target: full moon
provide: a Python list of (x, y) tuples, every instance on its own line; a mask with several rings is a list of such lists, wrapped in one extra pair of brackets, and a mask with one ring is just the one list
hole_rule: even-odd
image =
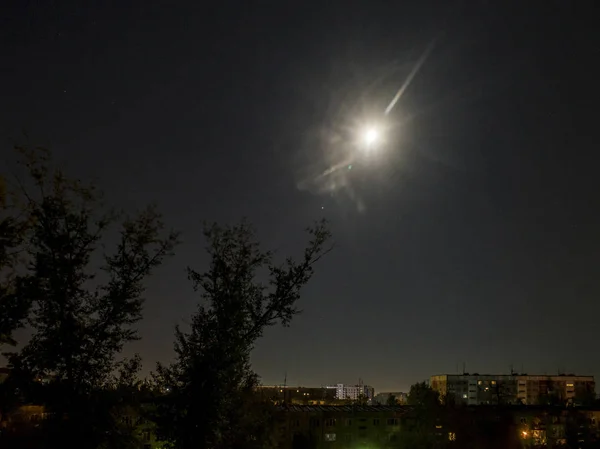
[(369, 147), (375, 144), (379, 139), (379, 133), (377, 129), (373, 128), (369, 128), (364, 131), (362, 139), (364, 144), (368, 146)]

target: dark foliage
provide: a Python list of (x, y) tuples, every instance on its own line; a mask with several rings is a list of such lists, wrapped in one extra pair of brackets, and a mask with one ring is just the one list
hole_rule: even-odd
[[(121, 219), (119, 214), (105, 208), (100, 193), (92, 186), (67, 177), (61, 170), (52, 168), (48, 153), (22, 151), (22, 162), (30, 179), (17, 181), (22, 208), (20, 214), (27, 226), (21, 237), (25, 269), (15, 277), (11, 285), (11, 303), (25, 312), (32, 335), (19, 352), (9, 354), (9, 359), (20, 382), (19, 391), (29, 396), (28, 400), (45, 405), (49, 418), (41, 430), (47, 431), (44, 440), (46, 447), (62, 447), (66, 438), (78, 447), (98, 448), (110, 435), (114, 435), (111, 400), (115, 398), (112, 374), (120, 366), (117, 357), (126, 343), (138, 338), (134, 324), (141, 319), (144, 300), (144, 281), (171, 253), (177, 242), (177, 233), (165, 232), (161, 216), (154, 207), (148, 207), (132, 217)], [(115, 250), (108, 252), (112, 225), (117, 225)], [(137, 367), (129, 364), (128, 371)], [(37, 386), (44, 385), (42, 393)]]
[[(199, 291), (202, 301), (192, 318), (190, 329), (187, 333), (177, 327), (175, 344), (176, 360), (171, 366), (158, 366), (156, 381), (166, 392), (155, 413), (160, 437), (178, 448), (241, 448), (266, 447), (275, 436), (272, 430), (273, 412), (268, 404), (259, 399), (255, 392), (259, 379), (250, 367), (250, 354), (256, 340), (262, 335), (265, 328), (280, 323), (286, 327), (299, 311), (297, 304), (302, 288), (313, 276), (313, 266), (329, 249), (324, 247), (330, 235), (323, 222), (309, 229), (311, 239), (301, 260), (297, 262), (288, 257), (283, 265), (274, 264), (272, 252), (261, 250), (256, 240), (254, 231), (245, 221), (238, 225), (224, 228), (214, 225), (204, 229), (211, 261), (208, 271), (201, 273), (189, 268), (189, 275), (195, 290)], [(259, 282), (261, 276), (266, 279), (266, 283)]]
[(5, 344), (14, 345), (15, 341), (12, 336), (13, 331), (23, 326), (29, 310), (30, 302), (17, 299), (15, 292), (16, 274), (21, 261), (20, 257), (22, 250), (23, 242), (27, 228), (27, 224), (23, 216), (15, 205), (14, 200), (7, 190), (5, 179), (0, 175), (0, 346)]
[(398, 405), (398, 400), (395, 395), (389, 395), (389, 396), (386, 401), (386, 404), (389, 406), (393, 406)]

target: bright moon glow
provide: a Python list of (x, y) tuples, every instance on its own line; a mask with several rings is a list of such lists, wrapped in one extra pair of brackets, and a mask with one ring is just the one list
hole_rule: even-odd
[(370, 128), (366, 130), (365, 131), (363, 135), (363, 141), (367, 146), (371, 146), (376, 143), (379, 139), (379, 132), (374, 128)]

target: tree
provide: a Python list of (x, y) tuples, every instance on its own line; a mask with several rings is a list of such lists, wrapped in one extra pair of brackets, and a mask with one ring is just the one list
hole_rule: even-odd
[[(172, 252), (178, 240), (177, 232), (165, 232), (161, 215), (151, 205), (132, 217), (124, 217), (104, 207), (100, 193), (92, 186), (67, 177), (62, 170), (52, 168), (49, 153), (22, 151), (22, 163), (29, 177), (27, 182), (18, 182), (24, 206), (22, 212), (29, 227), (24, 237), (27, 272), (17, 276), (13, 296), (16, 304), (32, 304), (28, 319), (33, 334), (21, 351), (8, 355), (15, 369), (34, 378), (49, 379), (47, 405), (57, 418), (48, 442), (52, 446), (55, 436), (57, 445), (64, 445), (64, 431), (69, 431), (69, 441), (74, 441), (78, 447), (96, 447), (94, 436), (104, 433), (83, 409), (89, 408), (89, 401), (93, 393), (110, 383), (111, 374), (118, 366), (117, 357), (126, 343), (139, 338), (133, 325), (142, 318), (144, 281)], [(108, 239), (113, 225), (121, 222), (114, 251), (107, 253)]]
[(407, 403), (411, 408), (408, 416), (404, 418), (402, 432), (399, 433), (393, 446), (400, 448), (411, 448), (415, 447), (424, 448), (434, 448), (439, 439), (438, 430), (435, 426), (439, 426), (444, 418), (444, 415), (440, 400), (439, 393), (431, 388), (425, 381), (411, 386), (407, 399)]
[(588, 407), (595, 405), (597, 401), (595, 391), (588, 383), (583, 386), (576, 389), (574, 400), (574, 404), (576, 405)]
[(500, 380), (496, 380), (498, 381), (493, 381), (490, 388), (492, 397), (491, 404), (501, 405), (505, 404), (510, 401), (507, 399), (515, 396), (515, 386), (509, 382), (507, 382)]
[(447, 442), (449, 448), (492, 449), (523, 449), (521, 435), (515, 423), (515, 410), (510, 407), (503, 407), (480, 405), (475, 408), (465, 407), (445, 408), (445, 418), (441, 430), (442, 436), (451, 436)]
[(353, 405), (360, 406), (364, 406), (368, 405), (369, 401), (369, 399), (364, 393), (360, 393), (356, 398), (351, 400), (351, 404)]
[(159, 365), (156, 374), (158, 384), (169, 391), (166, 396), (159, 398), (156, 417), (160, 439), (171, 442), (175, 448), (248, 448), (269, 446), (270, 424), (274, 419), (273, 410), (269, 404), (259, 402), (255, 393), (259, 378), (251, 369), (250, 354), (257, 339), (261, 337), (266, 327), (279, 323), (288, 327), (294, 316), (300, 312), (297, 306), (302, 287), (312, 278), (314, 264), (331, 249), (325, 247), (330, 235), (325, 223), (321, 222), (308, 229), (311, 239), (299, 263), (288, 257), (283, 265), (274, 264), (272, 252), (261, 250), (253, 229), (245, 220), (238, 225), (223, 227), (216, 225), (206, 227), (204, 234), (208, 244), (207, 250), (211, 260), (208, 271), (201, 273), (189, 268), (188, 273), (195, 290), (200, 292), (202, 302), (192, 317), (190, 330), (186, 333), (177, 326), (175, 343), (176, 361), (169, 366)]
[(425, 382), (421, 382), (412, 385), (409, 392), (407, 399), (408, 405), (423, 407), (434, 407), (440, 404), (440, 399), (439, 392), (434, 390)]
[(542, 388), (538, 397), (538, 404), (543, 405), (556, 406), (565, 405), (566, 401), (565, 400), (560, 393), (560, 391), (555, 384), (555, 382), (550, 379), (546, 381), (545, 387)]
[(389, 406), (393, 406), (398, 405), (398, 401), (395, 395), (391, 394), (387, 397), (386, 404)]
[(23, 325), (29, 310), (29, 302), (18, 300), (14, 293), (16, 272), (20, 262), (19, 257), (25, 232), (27, 228), (26, 224), (16, 209), (15, 205), (7, 191), (6, 180), (0, 175), (0, 347), (5, 344), (13, 345), (16, 343), (12, 337), (12, 333)]

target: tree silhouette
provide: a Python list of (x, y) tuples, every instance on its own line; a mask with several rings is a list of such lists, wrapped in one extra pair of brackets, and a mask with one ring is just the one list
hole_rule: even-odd
[[(94, 420), (94, 412), (81, 413), (90, 407), (90, 401), (96, 392), (110, 383), (111, 373), (120, 365), (117, 356), (125, 344), (139, 337), (133, 325), (142, 318), (144, 281), (171, 253), (177, 242), (177, 232), (165, 232), (161, 216), (154, 207), (147, 207), (136, 215), (122, 219), (120, 215), (104, 207), (100, 193), (92, 186), (66, 176), (62, 170), (53, 168), (48, 153), (22, 151), (21, 161), (30, 179), (19, 183), (23, 206), (22, 213), (28, 226), (23, 238), (25, 245), (26, 271), (18, 276), (14, 285), (13, 299), (16, 304), (32, 304), (28, 319), (33, 335), (18, 353), (8, 354), (16, 372), (32, 379), (46, 379), (48, 383), (45, 403), (56, 418), (46, 443), (51, 447), (64, 445), (66, 435), (78, 448), (96, 447), (104, 432)], [(108, 236), (117, 223), (115, 251), (107, 252)]]
[(324, 247), (330, 236), (324, 221), (308, 229), (311, 238), (299, 263), (288, 257), (283, 265), (274, 263), (272, 252), (261, 250), (253, 229), (245, 220), (238, 225), (225, 227), (214, 225), (207, 227), (204, 232), (211, 262), (208, 271), (201, 273), (189, 268), (188, 273), (195, 290), (200, 292), (202, 302), (192, 317), (190, 330), (186, 332), (177, 327), (175, 345), (176, 361), (169, 366), (158, 365), (156, 377), (158, 384), (170, 392), (158, 402), (156, 417), (160, 438), (170, 442), (177, 448), (239, 448), (268, 447), (271, 434), (268, 424), (273, 418), (271, 405), (258, 401), (255, 391), (259, 379), (250, 367), (250, 354), (257, 339), (261, 337), (265, 328), (280, 323), (286, 327), (300, 311), (297, 305), (302, 288), (312, 277), (314, 264), (331, 249)]
[(0, 175), (0, 347), (5, 344), (13, 345), (16, 343), (12, 337), (12, 332), (23, 326), (29, 310), (29, 301), (20, 301), (15, 294), (16, 274), (21, 261), (19, 257), (22, 251), (22, 247), (27, 225), (8, 191), (5, 178)]
[(434, 390), (425, 382), (421, 382), (412, 385), (409, 392), (407, 399), (408, 405), (423, 407), (434, 407), (440, 404), (440, 397), (438, 392)]
[(389, 406), (393, 406), (398, 405), (398, 401), (395, 395), (391, 394), (387, 397), (386, 404)]

